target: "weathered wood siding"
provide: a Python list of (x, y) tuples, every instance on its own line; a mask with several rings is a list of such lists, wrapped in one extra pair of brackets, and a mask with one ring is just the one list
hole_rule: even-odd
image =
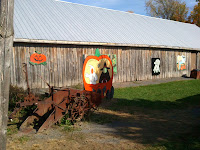
[(197, 55), (197, 69), (200, 69), (200, 52), (198, 52)]
[[(100, 49), (101, 54), (116, 54), (117, 58), (117, 75), (114, 75), (114, 82), (121, 82), (141, 80), (156, 79), (162, 78), (179, 77), (183, 75), (183, 74), (190, 75), (191, 52), (187, 51), (177, 51), (166, 49), (151, 49), (145, 48), (123, 47), (114, 47), (92, 46), (86, 46), (64, 45), (40, 44), (15, 43), (13, 49), (13, 58), (11, 68), (11, 83), (20, 87), (26, 89), (26, 85), (25, 76), (23, 70), (22, 63), (28, 63), (28, 71), (30, 87), (33, 88), (47, 88), (47, 86), (40, 76), (49, 83), (53, 86), (60, 87), (64, 87), (68, 86), (75, 85), (82, 83), (82, 77), (83, 55), (86, 54), (94, 54), (97, 47)], [(39, 51), (47, 56), (47, 66), (39, 65), (30, 65), (29, 62), (30, 55), (36, 51)], [(151, 62), (151, 58), (157, 58), (157, 57), (161, 59), (161, 74), (157, 76), (152, 76)], [(177, 59), (177, 55), (186, 55), (186, 63), (187, 69), (183, 71), (178, 71), (176, 63)]]

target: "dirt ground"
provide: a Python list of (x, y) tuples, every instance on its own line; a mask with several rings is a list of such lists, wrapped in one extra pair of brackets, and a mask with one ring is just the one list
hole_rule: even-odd
[[(54, 126), (46, 131), (42, 133), (38, 133), (32, 132), (27, 134), (19, 132), (15, 134), (8, 136), (7, 145), (7, 150), (76, 150), (112, 150), (110, 149), (120, 150), (125, 149), (142, 150), (150, 147), (154, 144), (163, 142), (168, 141), (171, 137), (179, 135), (186, 134), (195, 129), (196, 126), (200, 124), (200, 106), (191, 107), (186, 109), (166, 110), (152, 110), (135, 107), (131, 107), (123, 108), (119, 111), (115, 111), (107, 109), (109, 105), (113, 104), (118, 99), (112, 99), (112, 100), (103, 104), (91, 117), (90, 121), (80, 122), (76, 123), (72, 131), (64, 130), (64, 127)], [(130, 109), (133, 110), (132, 113), (128, 113)]]
[(116, 88), (121, 88), (130, 87), (143, 86), (157, 84), (171, 82), (175, 81), (190, 80), (195, 80), (192, 78), (190, 78), (186, 76), (182, 76), (184, 77), (173, 77), (169, 78), (157, 79), (148, 80), (140, 81), (130, 82), (126, 82), (120, 83), (122, 82), (117, 82), (113, 83), (113, 86)]
[[(96, 149), (100, 150), (123, 149), (130, 149), (139, 150), (147, 148), (155, 143), (164, 142), (175, 135), (184, 134), (189, 132), (195, 128), (192, 128), (200, 123), (199, 115), (200, 117), (200, 107), (196, 107), (194, 108), (190, 108), (183, 110), (164, 111), (152, 110), (151, 111), (134, 108), (135, 110), (133, 114), (130, 114), (124, 111), (113, 111), (101, 108), (92, 115), (95, 117), (88, 122), (80, 122), (76, 124), (73, 131), (67, 131), (63, 130), (63, 127), (55, 126), (42, 133), (35, 134), (34, 132), (26, 134), (19, 132), (18, 133), (8, 137), (7, 146), (8, 150), (66, 150), (72, 149), (75, 150), (91, 150)], [(111, 100), (114, 101), (115, 99)]]

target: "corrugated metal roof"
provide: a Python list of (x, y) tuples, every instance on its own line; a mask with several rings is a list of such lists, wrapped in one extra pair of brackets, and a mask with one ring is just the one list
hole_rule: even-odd
[(200, 49), (200, 28), (195, 25), (173, 21), (162, 19), (124, 12), (89, 6), (53, 0), (15, 0), (14, 19), (14, 23), (15, 39), (49, 40), (54, 41), (67, 41), (90, 42), (110, 43), (142, 45), (159, 46), (180, 47), (187, 48)]

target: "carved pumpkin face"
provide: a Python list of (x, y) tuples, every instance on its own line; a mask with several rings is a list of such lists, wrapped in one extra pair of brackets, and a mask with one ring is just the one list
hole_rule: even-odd
[(102, 55), (98, 57), (96, 56), (88, 56), (85, 60), (84, 62), (82, 76), (83, 74), (83, 79), (85, 90), (94, 92), (101, 93), (102, 97), (104, 97), (107, 92), (110, 91), (111, 91), (113, 76), (113, 68), (111, 59), (106, 55)]
[(30, 63), (33, 65), (37, 64), (35, 65), (43, 64), (41, 65), (46, 65), (46, 56), (43, 54), (36, 52), (37, 53), (33, 53), (30, 57)]

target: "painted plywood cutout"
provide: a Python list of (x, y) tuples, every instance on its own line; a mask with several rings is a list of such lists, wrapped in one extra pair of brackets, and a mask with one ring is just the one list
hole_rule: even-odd
[(186, 57), (183, 55), (178, 55), (177, 58), (177, 69), (180, 70), (186, 70)]
[(152, 58), (152, 75), (159, 75), (160, 73), (160, 58)]
[(112, 98), (114, 93), (114, 88), (112, 87), (113, 73), (113, 68), (111, 59), (106, 55), (100, 55), (99, 51), (97, 48), (95, 55), (96, 56), (89, 56), (85, 59), (83, 67), (83, 73), (82, 71), (84, 86), (85, 90), (94, 92), (101, 93), (102, 97)]
[(34, 52), (30, 57), (30, 59), (29, 63), (33, 65), (46, 65), (47, 64), (46, 61), (46, 56), (45, 55), (40, 53), (36, 51), (35, 50), (35, 54)]
[(112, 61), (113, 69), (113, 73), (116, 74), (117, 74), (117, 59), (116, 54), (110, 54), (112, 55), (108, 55)]
[[(117, 58), (116, 54), (104, 54), (106, 55), (111, 59), (113, 67), (113, 71), (114, 75), (117, 74)], [(90, 54), (88, 55), (84, 55), (84, 59), (88, 56), (94, 56), (94, 54)], [(95, 55), (96, 55), (96, 54), (95, 53)]]

